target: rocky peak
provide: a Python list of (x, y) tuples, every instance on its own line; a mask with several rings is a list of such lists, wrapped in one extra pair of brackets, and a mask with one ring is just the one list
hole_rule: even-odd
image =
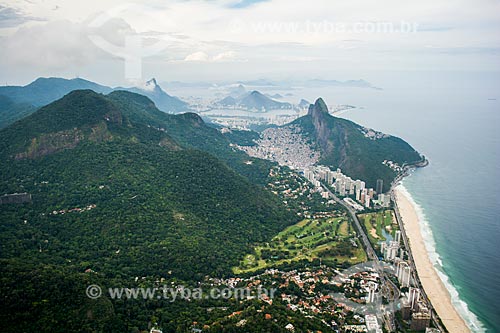
[(143, 90), (154, 92), (162, 89), (159, 87), (155, 78), (153, 78), (145, 82), (145, 84), (141, 87), (139, 87)]
[(330, 117), (327, 106), (322, 98), (318, 98), (314, 104), (311, 104), (308, 111), (308, 115), (311, 119), (313, 125), (316, 131), (317, 138), (320, 145), (325, 151), (329, 151), (332, 147), (329, 141), (330, 134), (332, 129), (329, 126), (328, 117)]
[(315, 103), (310, 105), (308, 112), (308, 115), (314, 117), (312, 118), (316, 118), (323, 114), (329, 114), (327, 105), (326, 104), (322, 98), (318, 98)]

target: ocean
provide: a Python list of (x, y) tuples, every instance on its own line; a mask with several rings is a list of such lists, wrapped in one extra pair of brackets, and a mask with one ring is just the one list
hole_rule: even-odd
[(401, 137), (429, 159), (430, 165), (414, 172), (402, 182), (411, 196), (421, 220), (424, 236), (431, 259), (452, 296), (452, 300), (458, 311), (474, 332), (500, 332), (500, 121), (500, 73), (435, 71), (394, 72), (364, 72), (353, 78), (353, 73), (339, 73), (331, 79), (344, 80), (362, 78), (383, 89), (328, 87), (303, 88), (297, 87), (287, 90), (265, 91), (285, 95), (288, 102), (297, 103), (302, 98), (312, 102), (322, 96), (329, 106), (345, 104), (353, 105), (357, 108), (337, 115), (383, 132)]
[(366, 79), (384, 89), (379, 91), (372, 89), (350, 89), (324, 90), (325, 99), (328, 104), (352, 104), (361, 108), (344, 113), (342, 117), (352, 120), (362, 125), (401, 137), (429, 159), (430, 166), (415, 171), (403, 181), (403, 185), (411, 195), (420, 217), (431, 258), (452, 296), (453, 303), (474, 332), (500, 332), (500, 142), (500, 75), (496, 73), (453, 72), (411, 73), (396, 73)]

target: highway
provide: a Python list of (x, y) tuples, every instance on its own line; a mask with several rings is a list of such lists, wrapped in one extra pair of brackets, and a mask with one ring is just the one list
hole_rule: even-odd
[[(381, 279), (381, 290), (386, 288), (387, 292), (386, 295), (388, 300), (395, 301), (399, 300), (401, 293), (399, 289), (391, 280), (386, 277), (386, 274), (383, 269), (379, 264), (379, 259), (369, 239), (363, 229), (354, 209), (342, 200), (337, 197), (326, 185), (320, 182), (321, 186), (328, 192), (330, 197), (336, 202), (346, 208), (350, 215), (355, 225), (358, 230), (358, 233), (362, 241), (367, 254), (368, 259), (374, 261), (376, 267)], [(392, 323), (393, 328), (395, 323)]]
[(351, 216), (358, 230), (365, 249), (366, 249), (368, 259), (375, 261), (378, 261), (378, 257), (376, 253), (373, 248), (372, 244), (370, 243), (369, 239), (362, 228), (358, 218), (355, 211), (347, 204), (342, 200), (337, 197), (327, 186), (320, 182), (322, 186), (329, 194), (332, 199), (336, 202), (345, 207)]

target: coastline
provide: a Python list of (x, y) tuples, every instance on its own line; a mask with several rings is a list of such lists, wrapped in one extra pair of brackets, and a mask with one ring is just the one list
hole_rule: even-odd
[(420, 282), (434, 309), (438, 315), (446, 329), (451, 333), (471, 332), (471, 331), (464, 320), (453, 305), (450, 293), (439, 276), (430, 259), (420, 227), (420, 221), (416, 209), (402, 186), (398, 185), (393, 189), (399, 215), (401, 216), (405, 234), (409, 241), (409, 245)]

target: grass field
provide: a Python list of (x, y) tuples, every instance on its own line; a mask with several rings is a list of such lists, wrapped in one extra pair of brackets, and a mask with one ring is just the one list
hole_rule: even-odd
[(358, 217), (362, 223), (365, 228), (368, 237), (373, 246), (378, 250), (380, 250), (379, 242), (387, 240), (385, 235), (390, 235), (393, 239), (395, 236), (395, 232), (400, 229), (394, 217), (394, 214), (392, 210), (384, 210), (377, 212), (371, 213), (358, 215)]
[(311, 220), (307, 219), (287, 228), (274, 237), (271, 242), (264, 244), (255, 247), (253, 253), (246, 255), (240, 263), (239, 267), (234, 267), (233, 270), (236, 274), (258, 270), (264, 268), (276, 267), (282, 264), (306, 259), (310, 261), (319, 257), (325, 263), (341, 263), (346, 262), (350, 264), (355, 264), (361, 262), (366, 261), (366, 255), (361, 245), (357, 239), (347, 219), (343, 217), (338, 218), (320, 219)]

